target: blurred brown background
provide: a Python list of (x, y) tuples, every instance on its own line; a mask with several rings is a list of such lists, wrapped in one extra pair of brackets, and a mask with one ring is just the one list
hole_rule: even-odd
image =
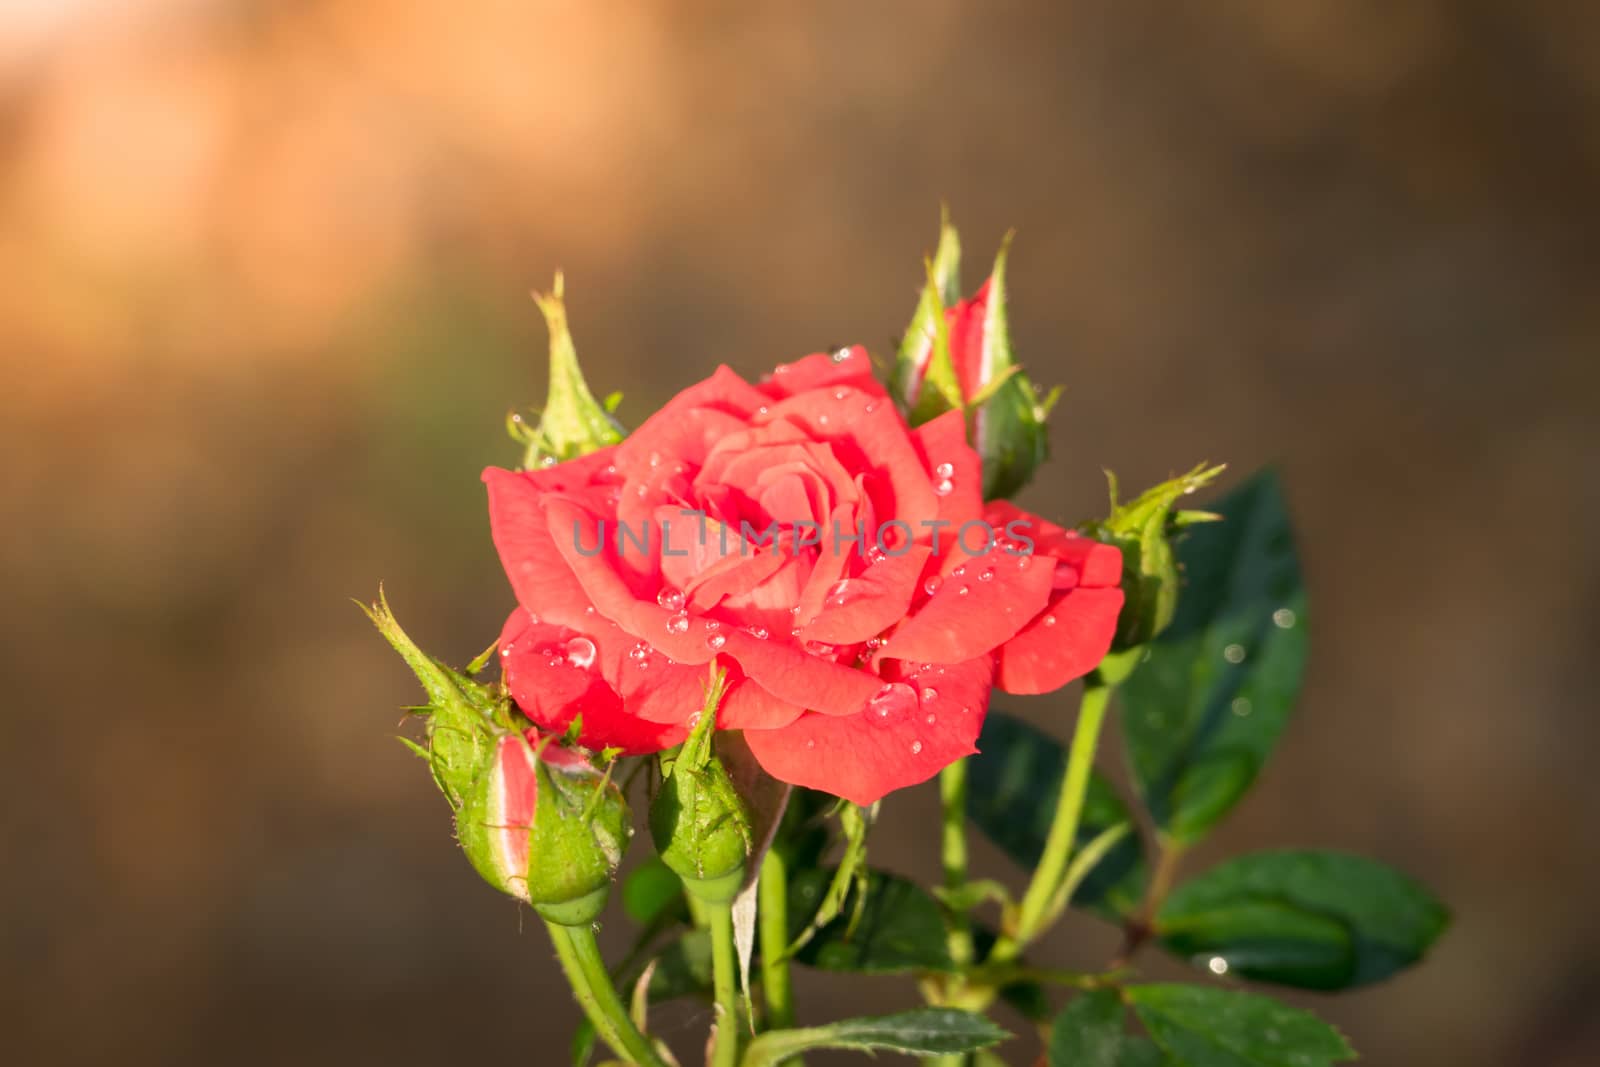
[[(501, 420), (542, 395), (543, 328), (525, 293), (565, 267), (579, 350), (598, 390), (624, 389), (631, 422), (722, 360), (744, 371), (852, 339), (884, 352), (909, 315), (943, 199), (963, 228), (973, 285), (1005, 229), (1014, 226), (1012, 329), (1036, 381), (1069, 385), (1054, 425), (1056, 457), (1027, 499), (1067, 520), (1102, 507), (1102, 465), (1141, 485), (1204, 459), (1281, 464), (1302, 533), (1317, 632), (1307, 695), (1276, 763), (1196, 865), (1251, 846), (1303, 843), (1365, 850), (1425, 878), (1454, 906), (1458, 921), (1427, 965), (1375, 990), (1311, 1001), (1377, 1065), (1584, 1064), (1600, 1061), (1594, 699), (1600, 299), (1600, 20), (1568, 2), (1233, 0), (1202, 5), (818, 4), (760, 12), (729, 4), (11, 0), (0, 7), (0, 508), (0, 674), (5, 694), (5, 802), (0, 814), (0, 1015), (9, 1062), (66, 1064), (558, 1062), (575, 1016), (539, 926), (483, 888), (453, 850), (443, 805), (420, 767), (390, 737), (415, 685), (347, 600), (387, 583), (398, 614), (430, 648), (462, 660), (490, 641), (511, 602), (488, 540), (478, 469), (514, 459)], [(875, 857), (905, 871), (932, 869), (931, 789), (895, 798)], [(907, 1002), (896, 982), (805, 979), (801, 1012), (814, 1020)], [(1087, 921), (1051, 943), (1063, 966), (1103, 961), (1111, 936)], [(1031, 703), (1036, 720), (1065, 726), (1071, 693)], [(674, 1040), (692, 1045), (705, 1014), (673, 1014)]]

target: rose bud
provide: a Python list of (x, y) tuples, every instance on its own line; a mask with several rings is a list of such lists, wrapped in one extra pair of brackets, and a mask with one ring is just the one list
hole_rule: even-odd
[[(426, 717), (426, 747), (410, 746), (429, 762), (436, 782), (455, 812), (457, 836), (474, 867), (492, 886), (533, 905), (545, 919), (567, 925), (589, 923), (603, 906), (612, 877), (631, 829), (627, 806), (619, 791), (597, 772), (582, 755), (539, 735), (498, 687), (487, 686), (425, 654), (400, 627), (381, 593), (377, 604), (362, 607), (422, 683), (430, 702), (416, 711)], [(468, 667), (474, 674), (483, 662)]]
[(456, 816), (457, 836), (472, 865), (494, 887), (529, 904), (545, 919), (566, 926), (588, 925), (601, 913), (631, 828), (628, 806), (619, 789), (577, 752), (531, 730), (525, 735), (512, 734), (499, 739), (487, 770), (473, 784)]
[(946, 218), (916, 313), (904, 337), (891, 378), (891, 389), (912, 425), (919, 425), (951, 409), (961, 409), (967, 416), (970, 438), (982, 461), (984, 499), (1006, 498), (1024, 486), (1048, 454), (1047, 418), (1060, 390), (1040, 399), (1014, 359), (1007, 326), (1005, 272), (1009, 235), (996, 258), (991, 275), (970, 299), (960, 299), (958, 235)]
[(1124, 651), (1145, 645), (1169, 626), (1176, 610), (1181, 581), (1171, 543), (1182, 528), (1197, 522), (1216, 520), (1217, 516), (1203, 511), (1173, 510), (1177, 501), (1213, 480), (1225, 467), (1200, 464), (1188, 473), (1150, 488), (1132, 501), (1119, 505), (1117, 479), (1108, 472), (1111, 502), (1111, 515), (1102, 522), (1089, 524), (1087, 532), (1104, 543), (1115, 545), (1121, 550), (1125, 599), (1112, 647), (1114, 651)]
[(558, 272), (550, 294), (534, 294), (534, 299), (546, 321), (549, 338), (550, 377), (546, 402), (537, 428), (529, 428), (520, 413), (511, 415), (509, 429), (514, 439), (525, 446), (524, 469), (529, 469), (580, 456), (621, 441), (625, 433), (612, 413), (621, 396), (613, 393), (603, 404), (593, 396), (582, 373), (568, 324), (564, 304), (564, 276)]
[(731, 903), (743, 883), (752, 846), (751, 823), (748, 809), (721, 760), (713, 752), (712, 737), (715, 714), (726, 688), (725, 676), (719, 671), (688, 739), (675, 753), (662, 754), (663, 784), (651, 806), (649, 821), (652, 837), (663, 862), (682, 879), (688, 892), (710, 903)]

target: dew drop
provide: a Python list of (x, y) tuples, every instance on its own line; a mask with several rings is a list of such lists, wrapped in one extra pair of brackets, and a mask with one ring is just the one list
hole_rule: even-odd
[(818, 425), (824, 426), (828, 425), (830, 421), (830, 416), (825, 413), (820, 413), (817, 418)]
[(556, 458), (552, 456), (547, 456), (540, 460), (540, 466), (546, 469), (554, 467), (558, 462)]
[(1220, 975), (1226, 974), (1229, 969), (1229, 965), (1226, 959), (1220, 956), (1213, 956), (1207, 962), (1207, 967), (1213, 974)]
[(1287, 629), (1293, 627), (1297, 620), (1296, 614), (1291, 608), (1283, 607), (1273, 612), (1272, 619), (1275, 625), (1281, 629)]
[(834, 654), (836, 650), (835, 646), (825, 642), (817, 641), (807, 641), (804, 646), (806, 651), (817, 656), (830, 656)]
[(765, 416), (769, 414), (771, 408), (767, 405), (760, 405), (757, 409), (757, 414), (760, 416)]
[(925, 593), (931, 596), (939, 589), (942, 584), (942, 579), (937, 575), (932, 575), (926, 579), (923, 586)]
[(1057, 621), (1056, 617), (1052, 614), (1046, 614), (1043, 619), (1042, 622), (1044, 626), (1049, 627), (1056, 625)]
[(827, 592), (827, 599), (837, 605), (843, 605), (847, 600), (852, 587), (849, 579), (843, 579), (834, 583)]
[(690, 625), (689, 617), (685, 614), (679, 614), (671, 617), (667, 620), (666, 628), (669, 633), (676, 634), (682, 634), (686, 633)]
[(932, 701), (936, 699), (938, 695), (937, 690), (931, 687), (924, 687), (921, 692), (921, 699), (926, 702)]
[(889, 557), (886, 550), (875, 544), (865, 552), (865, 558), (869, 564), (874, 565), (882, 562)]
[(682, 592), (669, 586), (664, 588), (658, 593), (657, 601), (660, 606), (669, 611), (676, 612), (681, 611), (685, 603), (685, 597)]
[(500, 649), (500, 655), (503, 657), (509, 657), (512, 653), (514, 645), (509, 644)]
[(575, 636), (567, 641), (564, 646), (564, 657), (566, 662), (573, 667), (586, 670), (592, 666), (596, 655), (596, 646), (592, 640), (583, 636)]
[(765, 627), (757, 625), (753, 625), (745, 628), (745, 632), (759, 640), (767, 640), (769, 633)]
[(879, 402), (874, 400), (875, 401), (870, 401), (864, 406), (863, 410), (865, 414), (872, 414), (879, 406)]
[(916, 704), (916, 694), (909, 685), (899, 682), (886, 683), (868, 702), (867, 712), (873, 722), (887, 723), (908, 713)]
[(711, 632), (707, 634), (705, 641), (707, 647), (714, 651), (722, 649), (727, 644), (727, 636), (718, 632)]
[(1238, 664), (1244, 661), (1246, 657), (1246, 649), (1241, 645), (1236, 643), (1227, 645), (1222, 652), (1224, 657), (1230, 664)]
[(927, 724), (932, 725), (936, 723), (936, 715), (932, 713), (927, 715), (926, 720), (925, 720)]
[(966, 596), (970, 594), (970, 587), (964, 585), (958, 588), (957, 593), (960, 596)]
[(692, 730), (702, 719), (704, 713), (697, 711), (689, 715), (686, 721), (686, 725)]
[(810, 749), (814, 749), (816, 744), (815, 739), (808, 739), (806, 742), (806, 748)]
[(923, 743), (919, 740), (914, 740), (911, 745), (910, 749), (913, 755), (920, 754), (923, 748)]
[(933, 487), (937, 496), (945, 496), (952, 492), (954, 488), (954, 481), (948, 478), (941, 478)]
[(988, 582), (993, 581), (995, 576), (993, 570), (986, 570), (979, 574), (978, 579), (981, 582)]
[(849, 347), (843, 347), (833, 352), (830, 357), (831, 361), (835, 364), (840, 364), (846, 361), (850, 357), (851, 351)]
[(847, 387), (839, 387), (834, 391), (833, 396), (835, 400), (843, 401), (849, 395), (850, 391)]
[(630, 659), (637, 661), (641, 661), (647, 659), (650, 654), (651, 650), (650, 646), (646, 643), (641, 641), (632, 646), (628, 654)]
[(592, 616), (597, 613), (594, 605), (590, 604), (585, 607), (584, 614), (588, 616)]
[(934, 469), (935, 476), (943, 479), (952, 477), (955, 469), (953, 464), (949, 462), (941, 462)]

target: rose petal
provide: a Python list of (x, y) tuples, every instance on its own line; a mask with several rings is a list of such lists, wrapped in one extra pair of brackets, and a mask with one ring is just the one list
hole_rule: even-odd
[(512, 612), (501, 634), (500, 655), (503, 682), (513, 699), (530, 719), (553, 734), (565, 731), (579, 714), (583, 715), (578, 742), (589, 749), (620, 748), (628, 755), (648, 754), (679, 743), (688, 733), (681, 725), (662, 725), (625, 712), (623, 699), (595, 667), (580, 667), (566, 658), (569, 642), (595, 640), (567, 627), (532, 622), (524, 608)]
[(840, 353), (817, 353), (775, 368), (772, 377), (760, 385), (761, 390), (770, 396), (780, 398), (823, 387), (845, 385), (854, 387), (881, 397), (887, 395), (874, 376), (870, 358), (864, 347), (857, 345), (839, 350), (843, 358), (836, 358)]
[(950, 571), (930, 598), (890, 637), (881, 651), (884, 657), (940, 663), (954, 663), (987, 653), (1017, 633), (1045, 607), (1052, 589), (1053, 568), (1046, 559), (1016, 555), (997, 548)]
[(902, 554), (888, 556), (845, 581), (843, 589), (825, 600), (821, 611), (803, 628), (802, 639), (833, 644), (852, 644), (873, 638), (906, 616), (931, 550), (927, 545), (912, 545)]
[(1093, 669), (1109, 650), (1124, 597), (1121, 589), (1078, 587), (1054, 598), (1042, 614), (999, 649), (998, 684), (1007, 692), (1017, 694), (1040, 694), (1050, 692)]
[(780, 780), (830, 793), (858, 804), (872, 804), (893, 790), (925, 781), (956, 760), (972, 754), (984, 719), (993, 672), (992, 657), (984, 657), (893, 679), (901, 688), (861, 714), (837, 718), (808, 713), (784, 728), (769, 730), (746, 729), (744, 738), (764, 770)]

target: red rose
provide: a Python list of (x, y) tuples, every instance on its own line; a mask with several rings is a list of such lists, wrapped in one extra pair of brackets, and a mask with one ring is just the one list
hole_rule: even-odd
[(731, 681), (716, 725), (740, 731), (763, 768), (779, 779), (868, 804), (973, 752), (993, 684), (1017, 693), (1045, 693), (1088, 671), (1107, 653), (1122, 600), (1120, 553), (1006, 505), (981, 502), (979, 462), (956, 411), (910, 430), (873, 376), (864, 349), (854, 348), (781, 366), (757, 387), (725, 367), (677, 396), (622, 443), (549, 468), (524, 472), (487, 469), (492, 535), (519, 602), (502, 633), (500, 652), (508, 691), (535, 723), (559, 732), (581, 713), (581, 743), (640, 755), (677, 744), (702, 704), (710, 660), (718, 659)]

